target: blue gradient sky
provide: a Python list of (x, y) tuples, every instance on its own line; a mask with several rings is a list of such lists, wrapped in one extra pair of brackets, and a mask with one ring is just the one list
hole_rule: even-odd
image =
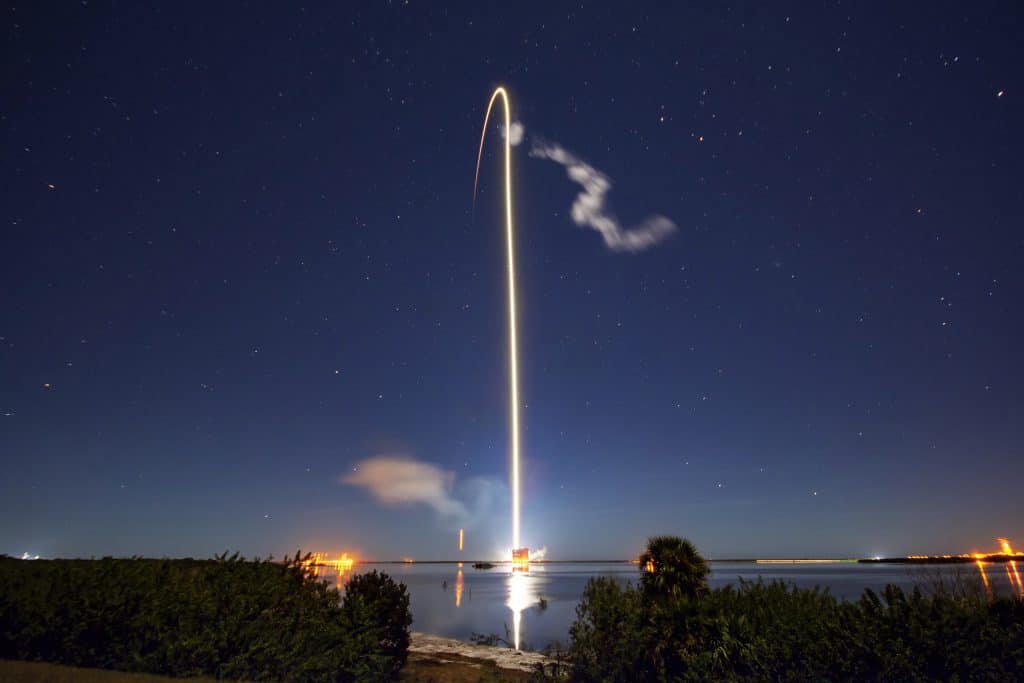
[[(989, 549), (998, 535), (1024, 540), (1021, 502), (1024, 261), (1019, 8), (1012, 2), (893, 7), (891, 3), (604, 9), (596, 4), (444, 9), (431, 3), (311, 4), (301, 9), (238, 4), (25, 4), (4, 13), (0, 272), (0, 552), (54, 555), (210, 555), (227, 549), (262, 555), (303, 549), (358, 552), (362, 557), (452, 557), (459, 524), (468, 524), (466, 555), (491, 557), (508, 545), (504, 269), (497, 137), (488, 145), (474, 217), (470, 189), (483, 107), (493, 86), (506, 83), (527, 133), (558, 142), (609, 176), (611, 209), (627, 224), (661, 213), (680, 226), (672, 237), (641, 253), (614, 252), (568, 216), (577, 189), (557, 166), (515, 149), (521, 317), (525, 542), (559, 559), (631, 557), (650, 533), (686, 534), (709, 556), (865, 555)], [(360, 487), (339, 482), (359, 463), (386, 454), (436, 465), (467, 518), (439, 515), (426, 504), (387, 505)], [(473, 482), (492, 492), (484, 503), (466, 502)]]

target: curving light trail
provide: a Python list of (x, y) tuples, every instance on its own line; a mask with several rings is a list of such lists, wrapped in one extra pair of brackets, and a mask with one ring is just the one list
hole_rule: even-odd
[(511, 126), (510, 104), (508, 95), (504, 87), (497, 87), (493, 93), (488, 104), (481, 134), (474, 180), (473, 194), (475, 203), (482, 153), (490, 116), (495, 102), (500, 98), (503, 105), (505, 123), (504, 150), (504, 173), (507, 259), (509, 334), (509, 369), (510, 379), (509, 398), (511, 413), (511, 429), (512, 546), (514, 550), (520, 548), (520, 536), (519, 417), (517, 327), (517, 317), (514, 254), (514, 236), (512, 211), (511, 158), (510, 130)]

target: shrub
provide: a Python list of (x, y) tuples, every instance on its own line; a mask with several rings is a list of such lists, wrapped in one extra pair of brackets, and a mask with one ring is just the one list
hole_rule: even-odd
[(715, 590), (674, 590), (668, 586), (698, 585), (683, 579), (693, 559), (688, 557), (683, 565), (663, 572), (673, 580), (654, 585), (649, 581), (663, 571), (665, 559), (673, 553), (662, 553), (654, 572), (645, 572), (639, 587), (602, 577), (588, 582), (570, 632), (571, 679), (579, 681), (662, 681), (666, 680), (789, 681), (826, 680), (851, 681), (999, 681), (1024, 680), (1024, 602), (1016, 598), (990, 598), (968, 590), (905, 591), (890, 585), (880, 595), (868, 590), (857, 602), (840, 601), (823, 589), (801, 589), (779, 582), (745, 582)]
[(588, 580), (581, 601), (576, 609), (577, 618), (570, 628), (570, 658), (573, 664), (573, 676), (575, 680), (629, 680), (635, 672), (643, 671), (645, 650), (650, 643), (650, 635), (646, 631), (640, 593), (631, 586), (622, 587), (616, 580), (605, 576)]
[(353, 577), (346, 586), (342, 608), (345, 625), (357, 645), (355, 649), (363, 655), (356, 658), (354, 670), (361, 680), (385, 680), (396, 677), (407, 658), (410, 637), (409, 628), (412, 620), (409, 608), (409, 599), (404, 584), (397, 584), (386, 574), (375, 571)]
[(282, 563), (245, 560), (225, 555), (209, 561), (129, 559), (22, 561), (0, 558), (0, 658), (33, 660), (186, 677), (203, 675), (229, 679), (327, 681), (383, 680), (394, 676), (405, 660), (410, 620), (404, 587), (382, 574), (358, 582), (356, 590), (342, 600), (338, 591), (317, 580), (302, 568), (299, 556)]

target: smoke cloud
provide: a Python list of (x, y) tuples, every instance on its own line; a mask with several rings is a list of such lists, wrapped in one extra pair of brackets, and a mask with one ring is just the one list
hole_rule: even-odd
[(509, 142), (511, 146), (517, 146), (522, 142), (524, 135), (525, 129), (522, 123), (517, 120), (510, 125), (510, 135)]
[(639, 252), (655, 245), (677, 230), (676, 223), (661, 215), (651, 216), (640, 224), (629, 228), (623, 228), (615, 217), (606, 209), (605, 196), (612, 187), (609, 177), (586, 163), (558, 144), (534, 137), (529, 156), (553, 161), (564, 167), (569, 178), (584, 188), (576, 197), (571, 207), (571, 218), (579, 226), (592, 228), (600, 233), (607, 247), (616, 251)]
[(433, 465), (402, 457), (381, 456), (358, 462), (354, 473), (344, 476), (342, 482), (365, 488), (379, 501), (385, 504), (398, 505), (425, 504), (442, 516), (465, 516), (465, 507), (451, 496), (454, 480), (454, 473), (445, 471)]
[[(509, 144), (512, 146), (517, 146), (524, 140), (525, 129), (524, 125), (519, 121), (514, 121), (509, 128), (510, 133), (509, 140)], [(498, 127), (500, 135), (504, 140), (505, 136), (505, 126), (499, 123)]]
[(457, 487), (454, 472), (444, 470), (436, 465), (415, 460), (406, 456), (378, 456), (358, 462), (353, 472), (340, 478), (341, 483), (357, 486), (366, 490), (377, 500), (386, 505), (424, 505), (432, 509), (442, 521), (454, 525), (470, 528), (500, 501), (505, 492), (504, 486), (499, 480), (481, 477), (469, 478)]

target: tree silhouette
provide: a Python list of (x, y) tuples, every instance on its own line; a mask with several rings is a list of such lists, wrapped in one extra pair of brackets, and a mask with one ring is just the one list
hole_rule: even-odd
[(650, 598), (681, 596), (697, 599), (708, 592), (707, 577), (709, 570), (708, 565), (692, 543), (687, 539), (674, 536), (658, 536), (649, 538), (645, 552), (641, 554), (639, 561), (642, 571), (641, 586), (645, 594)]

